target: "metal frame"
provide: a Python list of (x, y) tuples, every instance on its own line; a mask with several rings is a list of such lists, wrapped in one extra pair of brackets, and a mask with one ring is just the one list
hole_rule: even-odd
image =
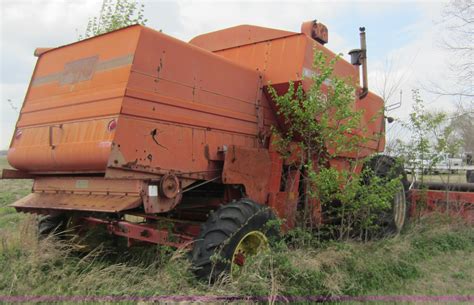
[[(451, 191), (431, 190), (412, 189), (410, 192), (411, 206), (410, 215), (415, 216), (417, 210), (422, 209), (422, 215), (433, 211), (446, 212), (452, 215), (460, 215), (467, 221), (474, 224), (474, 192)], [(426, 206), (420, 206), (420, 201), (422, 200), (426, 202)]]
[(169, 246), (177, 248), (185, 248), (191, 245), (195, 236), (173, 232), (168, 228), (157, 228), (156, 225), (147, 223), (139, 224), (123, 220), (107, 220), (94, 217), (82, 217), (81, 220), (95, 225), (105, 225), (109, 233), (118, 236), (126, 237), (128, 240), (129, 247), (138, 241)]

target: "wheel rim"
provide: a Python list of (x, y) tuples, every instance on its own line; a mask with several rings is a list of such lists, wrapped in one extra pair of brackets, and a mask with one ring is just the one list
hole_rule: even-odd
[(403, 187), (402, 185), (400, 189), (395, 195), (395, 196), (393, 204), (393, 208), (394, 222), (396, 229), (397, 233), (401, 231), (405, 222), (406, 212), (406, 200)]
[(268, 249), (269, 247), (268, 240), (264, 233), (257, 231), (251, 231), (244, 236), (239, 242), (235, 249), (232, 257), (231, 270), (231, 274), (233, 275), (239, 272), (240, 269), (244, 266), (246, 258), (257, 254)]

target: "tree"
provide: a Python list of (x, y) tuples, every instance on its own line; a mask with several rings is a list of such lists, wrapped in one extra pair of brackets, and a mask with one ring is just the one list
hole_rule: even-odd
[[(394, 56), (390, 56), (392, 57), (388, 57), (384, 63), (382, 72), (377, 74), (375, 80), (375, 84), (374, 89), (377, 94), (383, 99), (385, 106), (385, 110), (388, 111), (396, 109), (400, 107), (401, 103), (401, 89), (404, 84), (411, 74), (411, 70), (402, 70), (399, 64), (400, 60)], [(410, 63), (410, 67), (412, 65), (416, 57), (415, 55)]]
[(455, 96), (461, 98), (470, 98), (474, 97), (474, 83), (473, 85), (474, 74), (474, 0), (451, 0), (444, 10), (442, 24), (446, 28), (442, 36), (442, 46), (450, 53), (448, 63), (450, 67), (449, 69), (450, 73), (446, 76), (450, 81), (449, 85), (433, 84), (434, 92), (441, 95)]
[[(390, 114), (391, 111), (398, 109), (402, 106), (403, 98), (402, 88), (412, 73), (412, 69), (404, 69), (400, 64), (402, 61), (400, 57), (393, 55), (386, 58), (380, 72), (375, 75), (373, 91), (381, 97), (384, 102), (385, 110), (385, 114)], [(396, 152), (398, 143), (397, 140), (403, 131), (403, 128), (398, 120), (394, 120), (388, 125), (386, 125), (386, 139), (385, 154), (392, 155)], [(410, 61), (409, 67), (411, 67), (417, 56), (415, 54)]]
[(462, 149), (465, 153), (473, 153), (474, 151), (474, 103), (469, 104), (465, 104), (459, 103), (456, 110), (450, 119), (451, 119), (450, 126), (453, 130), (456, 140), (462, 143), (461, 145)]
[(144, 16), (144, 4), (140, 4), (135, 0), (103, 0), (100, 12), (98, 17), (93, 17), (89, 19), (84, 35), (79, 35), (79, 40), (91, 37), (105, 33), (131, 25), (136, 24), (144, 25), (147, 21)]
[[(410, 135), (406, 141), (399, 139), (397, 144), (397, 150), (398, 156), (405, 160), (411, 173), (421, 173), (420, 179), (423, 184), (424, 173), (429, 172), (447, 155), (455, 155), (458, 151), (461, 143), (455, 133), (453, 125), (451, 124), (447, 113), (440, 111), (431, 111), (427, 110), (418, 90), (413, 90), (413, 101), (412, 110), (407, 121), (402, 122), (402, 126), (408, 131)], [(417, 175), (413, 175), (415, 180)]]

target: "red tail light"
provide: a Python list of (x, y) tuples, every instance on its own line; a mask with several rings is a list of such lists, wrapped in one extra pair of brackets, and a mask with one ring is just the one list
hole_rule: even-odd
[(17, 141), (18, 140), (21, 138), (23, 132), (21, 130), (17, 130), (14, 137)]
[(116, 129), (117, 125), (117, 123), (115, 119), (111, 120), (108, 124), (107, 128), (109, 132), (111, 132)]

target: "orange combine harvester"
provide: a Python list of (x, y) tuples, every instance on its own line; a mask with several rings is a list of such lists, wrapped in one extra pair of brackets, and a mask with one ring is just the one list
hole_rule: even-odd
[[(321, 220), (321, 208), (315, 200), (305, 201), (300, 169), (290, 166), (272, 145), (271, 126), (281, 127), (282, 123), (276, 114), (275, 104), (267, 90), (269, 83), (280, 93), (285, 93), (291, 81), (307, 90), (310, 84), (305, 78), (317, 72), (312, 67), (314, 48), (320, 50), (330, 58), (336, 56), (324, 46), (328, 38), (327, 28), (319, 22), (304, 22), (299, 33), (247, 25), (238, 26), (198, 36), (187, 43), (146, 27), (136, 25), (56, 48), (36, 50), (37, 62), (24, 102), (8, 154), (8, 161), (17, 170), (4, 170), (2, 178), (34, 178), (33, 193), (12, 204), (18, 211), (41, 214), (38, 233), (43, 234), (75, 224), (82, 229), (103, 224), (111, 234), (127, 238), (130, 244), (142, 242), (192, 248), (192, 261), (199, 275), (206, 276), (213, 270), (217, 274), (243, 264), (246, 257), (267, 246), (267, 238), (262, 226), (269, 220), (278, 217), (285, 220), (284, 230), (295, 226), (297, 212), (306, 201), (313, 205), (315, 222)], [(352, 64), (340, 59), (335, 66), (335, 74), (359, 81), (359, 64), (362, 68), (363, 80), (354, 101), (356, 109), (364, 109), (363, 123), (368, 140), (358, 158), (384, 151), (385, 141), (378, 136), (385, 129), (382, 99), (368, 90), (365, 42), (365, 32), (361, 29), (362, 48), (354, 54), (360, 58)], [(394, 202), (393, 224), (398, 230), (404, 225), (407, 208), (404, 194)], [(353, 155), (342, 155), (330, 161), (331, 166), (344, 169)], [(229, 260), (211, 268), (211, 257), (218, 249)]]

